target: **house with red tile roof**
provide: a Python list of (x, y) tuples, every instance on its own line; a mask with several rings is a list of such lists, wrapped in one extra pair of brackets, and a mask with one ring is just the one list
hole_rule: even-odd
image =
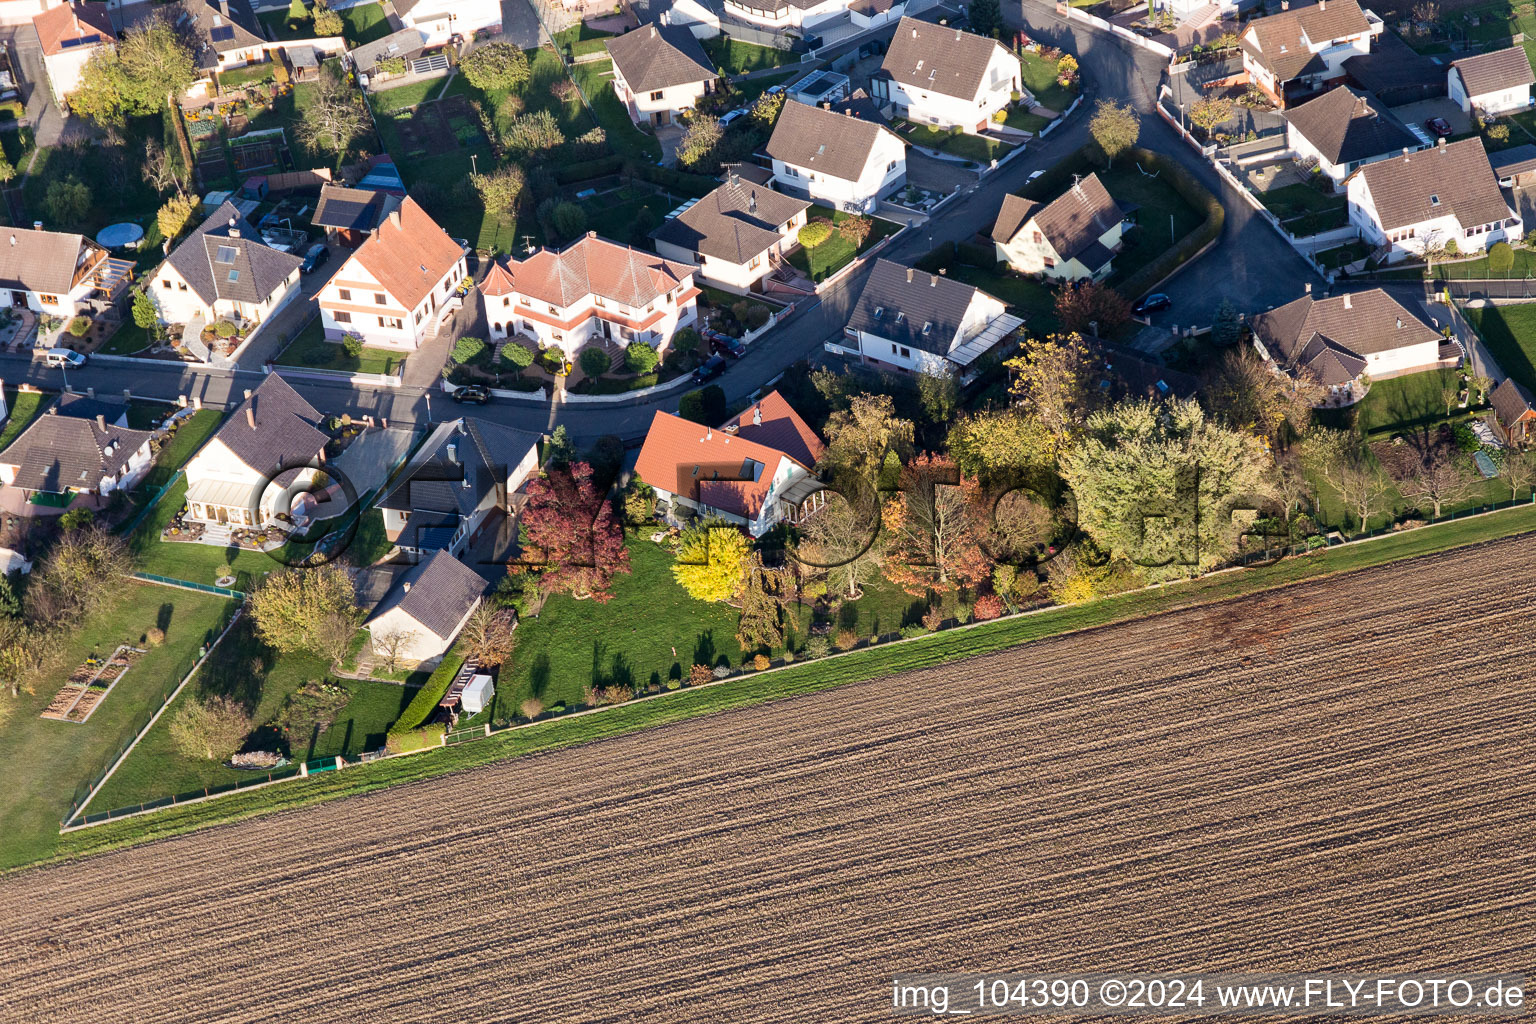
[(78, 2), (61, 3), (33, 17), (32, 21), (37, 32), (49, 81), (55, 100), (61, 102), (78, 87), (82, 70), (91, 56), (101, 48), (113, 45), (116, 37), (105, 4)]
[(317, 295), (326, 339), (339, 340), (350, 334), (360, 337), (367, 346), (413, 351), (436, 336), (442, 322), (458, 307), (454, 292), (467, 273), (464, 251), (412, 198), (406, 198), (381, 221)]
[(712, 428), (663, 412), (656, 412), (635, 466), (636, 475), (655, 491), (661, 505), (685, 509), (741, 525), (754, 537), (760, 537), (780, 522), (797, 520), (803, 504), (821, 489), (812, 471), (825, 446), (818, 436), (775, 390), (721, 428)]
[(479, 288), (492, 338), (521, 335), (543, 346), (558, 346), (572, 357), (589, 342), (608, 343), (623, 347), (640, 342), (664, 352), (676, 330), (696, 323), (699, 289), (694, 282), (695, 266), (615, 243), (589, 233), (563, 250), (541, 249), (524, 259), (495, 264)]

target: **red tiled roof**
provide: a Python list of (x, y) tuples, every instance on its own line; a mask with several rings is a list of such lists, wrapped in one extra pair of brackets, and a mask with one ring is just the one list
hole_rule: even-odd
[(104, 3), (76, 2), (60, 4), (32, 18), (44, 55), (56, 55), (65, 51), (65, 41), (90, 40), (94, 45), (113, 42), (115, 35)]
[(499, 296), (511, 294), (516, 290), (512, 275), (507, 270), (500, 262), (493, 264), (480, 288), (482, 294), (488, 296)]
[(739, 429), (738, 436), (784, 453), (807, 469), (814, 468), (824, 449), (824, 444), (812, 429), (777, 391), (772, 391), (742, 413), (735, 421)]
[(513, 291), (560, 307), (571, 305), (591, 295), (632, 306), (643, 306), (690, 279), (696, 268), (690, 264), (676, 262), (600, 238), (593, 232), (561, 251), (542, 250), (522, 261), (512, 260), (509, 267)]
[[(407, 197), (396, 212), (387, 217), (350, 258), (369, 272), (393, 298), (409, 309), (414, 309), (464, 254), (460, 246), (412, 199)], [(344, 268), (336, 277), (343, 280), (348, 279)]]

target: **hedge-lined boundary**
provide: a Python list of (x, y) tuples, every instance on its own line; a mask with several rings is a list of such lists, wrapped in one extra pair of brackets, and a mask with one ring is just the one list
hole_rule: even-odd
[(408, 757), (386, 759), (319, 776), (63, 834), (53, 862), (191, 832), (199, 828), (297, 808), (537, 752), (555, 750), (713, 713), (989, 654), (1037, 640), (1218, 601), (1536, 530), (1536, 506), (1522, 506), (1323, 550), (1257, 569), (1225, 571), (1190, 581), (1142, 589), (1080, 605), (1047, 609), (734, 678), (710, 686), (667, 693), (506, 730), (487, 739)]
[(1205, 220), (1196, 228), (1181, 238), (1178, 243), (1115, 287), (1133, 301), (1158, 286), (1217, 240), (1224, 226), (1225, 212), (1217, 197), (1209, 191), (1181, 164), (1167, 157), (1147, 150), (1137, 148), (1129, 151), (1139, 164), (1167, 176), (1174, 188), (1191, 207), (1205, 212)]
[(401, 735), (410, 732), (424, 723), (443, 698), (465, 659), (456, 646), (447, 652), (438, 666), (388, 731), (390, 735)]
[[(691, 197), (703, 197), (721, 184), (716, 178), (638, 162), (634, 166), (634, 175), (652, 184)], [(557, 181), (566, 185), (619, 174), (626, 167), (626, 158), (620, 155), (610, 155), (594, 159), (563, 164), (555, 172)]]

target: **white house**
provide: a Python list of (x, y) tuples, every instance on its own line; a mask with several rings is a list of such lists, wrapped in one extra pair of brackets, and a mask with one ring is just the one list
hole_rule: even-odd
[(400, 642), (395, 652), (402, 662), (419, 664), (439, 661), (483, 598), (486, 587), (485, 580), (446, 551), (439, 550), (403, 573), (365, 622), (376, 654), (387, 655), (393, 641)]
[(1411, 254), (1421, 256), (1427, 248), (1465, 254), (1483, 250), (1497, 241), (1515, 242), (1523, 236), (1523, 221), (1503, 196), (1481, 139), (1476, 137), (1422, 151), (1365, 165), (1347, 181), (1349, 219), (1367, 242), (1385, 249), (1386, 261), (1395, 262)]
[(469, 40), (482, 31), (498, 35), (502, 28), (502, 8), (500, 0), (395, 0), (393, 7), (403, 26), (421, 30), (426, 33), (428, 47), (446, 44), (455, 35)]
[(996, 112), (1005, 110), (1022, 87), (1021, 61), (997, 40), (904, 16), (897, 26), (880, 70), (871, 83), (872, 98), (882, 107), (892, 105), (895, 115), (919, 123), (948, 127), (957, 126), (970, 134), (986, 130)]
[(1531, 105), (1531, 87), (1536, 80), (1529, 57), (1522, 46), (1514, 46), (1453, 61), (1447, 73), (1448, 96), (1468, 114), (1475, 110), (1488, 114), (1499, 114), (1522, 110)]
[(171, 253), (150, 278), (148, 290), (163, 322), (187, 324), (199, 320), (206, 324), (226, 318), (248, 324), (259, 323), (300, 294), (300, 257), (268, 247), (232, 203), (226, 201)]
[(54, 6), (35, 16), (32, 21), (38, 35), (51, 90), (56, 101), (60, 103), (77, 88), (83, 68), (93, 54), (104, 47), (112, 46), (116, 37), (105, 4), (74, 1)]
[(782, 194), (744, 179), (732, 170), (726, 182), (705, 197), (692, 201), (668, 216), (662, 226), (652, 233), (658, 254), (672, 260), (697, 264), (697, 279), (707, 284), (737, 293), (762, 290), (762, 280), (778, 267), (783, 253), (795, 246), (798, 230), (805, 225), (809, 201)]
[[(32, 505), (62, 511), (79, 498), (100, 499), (121, 488), (131, 488), (152, 461), (151, 432), (136, 430), (111, 422), (105, 413), (83, 416), (52, 411), (34, 420), (0, 455), (0, 483), (19, 489)], [(88, 500), (89, 507), (100, 507), (100, 503)]]
[(644, 343), (664, 353), (676, 330), (696, 323), (699, 289), (692, 281), (696, 267), (602, 239), (591, 233), (562, 250), (541, 249), (521, 261), (514, 259), (494, 266), (480, 288), (490, 333), (495, 339), (523, 333), (543, 346), (558, 346), (571, 358), (590, 341), (622, 347)]
[(267, 375), (257, 390), (247, 392), (244, 401), (186, 465), (188, 519), (216, 528), (263, 526), (277, 513), (293, 513), (292, 495), (316, 483), (323, 466), (328, 435), (319, 427), (323, 417), (276, 373)]
[(1251, 84), (1263, 91), (1281, 108), (1345, 80), (1344, 62), (1354, 56), (1370, 54), (1372, 39), (1384, 29), (1384, 23), (1372, 13), (1362, 9), (1357, 0), (1322, 0), (1300, 6), (1284, 0), (1280, 13), (1250, 20), (1240, 35), (1243, 67)]
[(687, 27), (650, 24), (605, 41), (613, 66), (613, 89), (635, 122), (662, 126), (676, 121), (684, 110), (692, 109), (701, 98), (712, 91), (718, 74), (698, 40)]
[(1252, 318), (1253, 338), (1256, 349), (1276, 370), (1291, 375), (1306, 375), (1336, 394), (1351, 391), (1365, 374), (1375, 380), (1456, 365), (1460, 351), (1380, 288), (1318, 300), (1308, 295)]
[(1024, 320), (1007, 312), (1003, 301), (969, 284), (879, 258), (872, 269), (843, 331), (865, 364), (905, 371), (939, 375), (964, 375), (976, 359), (1014, 335)]
[(1297, 161), (1317, 160), (1319, 171), (1331, 179), (1337, 189), (1343, 188), (1345, 179), (1365, 164), (1390, 158), (1422, 148), (1426, 145), (1395, 115), (1372, 95), (1349, 86), (1342, 86), (1283, 112), (1287, 127), (1287, 143)]
[(58, 317), (70, 317), (94, 307), (107, 305), (128, 281), (132, 264), (110, 258), (107, 250), (79, 234), (11, 227), (0, 229), (0, 306), (25, 308)]
[(905, 143), (871, 116), (867, 98), (857, 91), (852, 98), (829, 109), (786, 102), (765, 149), (772, 162), (774, 185), (783, 192), (825, 203), (843, 211), (865, 213), (875, 210), (880, 200), (903, 185), (906, 179)]
[(508, 509), (508, 500), (538, 468), (539, 435), (474, 418), (462, 418), (437, 425), (388, 492), (376, 502), (382, 513), (386, 537), (415, 560), (440, 549), (457, 556), (474, 540), (495, 511)]
[(776, 391), (769, 393), (730, 423), (715, 429), (660, 411), (655, 413), (635, 466), (635, 475), (655, 491), (660, 501), (739, 525), (758, 538), (780, 522), (797, 518), (800, 503), (821, 487), (812, 471), (824, 448), (820, 438)]
[(411, 199), (407, 198), (390, 212), (320, 291), (317, 297), (326, 338), (335, 340), (354, 333), (368, 346), (413, 351), (435, 336), (442, 322), (458, 305), (454, 292), (467, 273), (464, 250)]
[(1075, 182), (1065, 193), (1048, 203), (1039, 203), (1011, 194), (1006, 196), (991, 234), (998, 259), (1019, 272), (1064, 281), (1099, 279), (1113, 271), (1113, 257), (1121, 246), (1125, 215), (1094, 173)]
[[(858, 8), (864, 22), (848, 19), (857, 27), (865, 29), (893, 20), (890, 0), (864, 0), (860, 3), (847, 0), (724, 0), (723, 9), (728, 16), (771, 30), (814, 33), (818, 27)], [(894, 5), (898, 13), (906, 6), (904, 0), (900, 0)]]

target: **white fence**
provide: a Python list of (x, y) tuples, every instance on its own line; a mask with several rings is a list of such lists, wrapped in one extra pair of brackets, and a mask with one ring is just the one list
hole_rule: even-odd
[(400, 368), (395, 374), (384, 374), (289, 366), (285, 365), (264, 364), (264, 372), (268, 374), (276, 372), (284, 378), (297, 377), (346, 381), (356, 384), (366, 384), (394, 388), (402, 387), (403, 377), (403, 361)]
[(1077, 20), (1100, 30), (1115, 34), (1140, 47), (1171, 61), (1175, 54), (1174, 50), (1167, 45), (1148, 39), (1120, 26), (1103, 19), (1085, 13), (1080, 9), (1058, 3), (1056, 13), (1070, 20)]

